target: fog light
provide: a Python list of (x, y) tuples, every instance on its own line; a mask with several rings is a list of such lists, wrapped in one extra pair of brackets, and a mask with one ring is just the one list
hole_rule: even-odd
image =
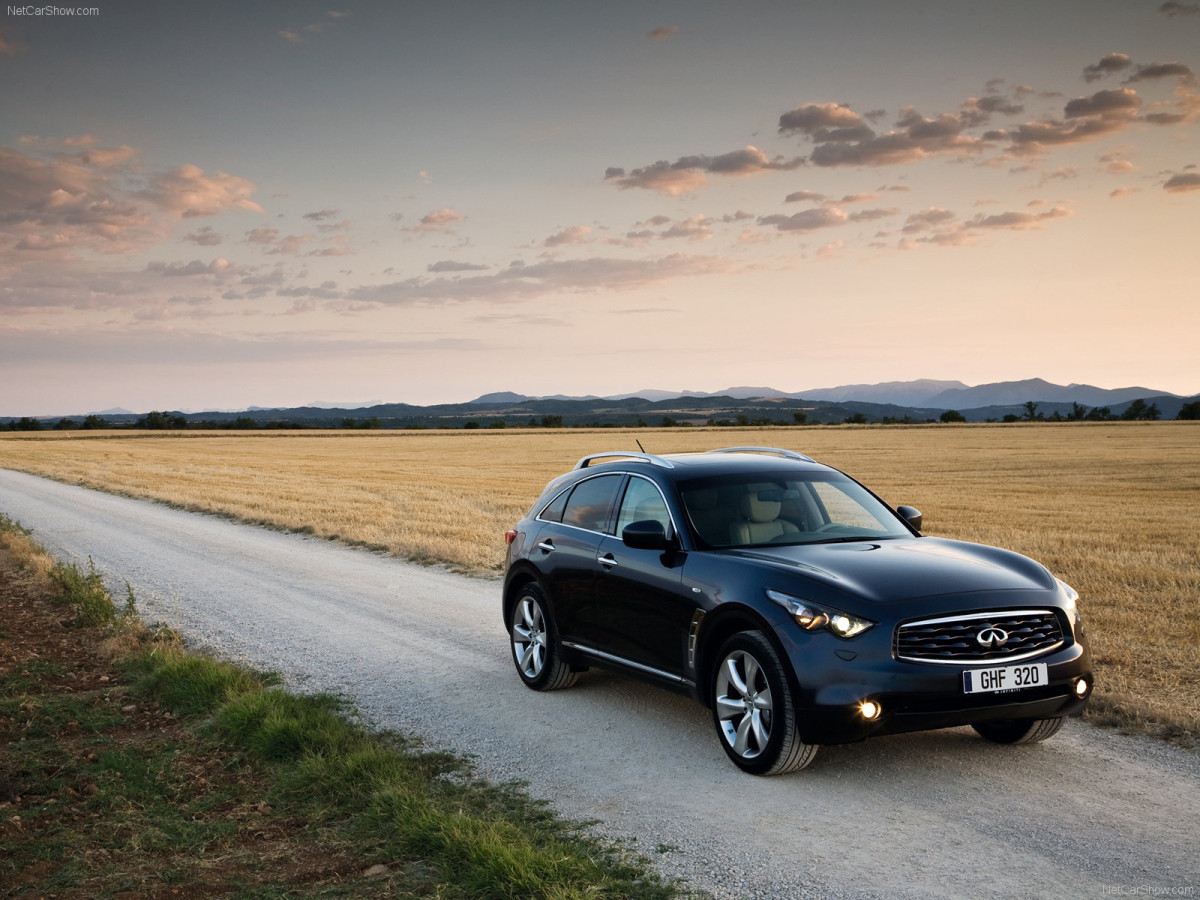
[(878, 718), (881, 712), (881, 708), (879, 704), (874, 701), (867, 700), (860, 703), (860, 711), (863, 717), (868, 720), (874, 720)]
[(1076, 683), (1075, 688), (1075, 692), (1079, 697), (1083, 697), (1087, 692), (1089, 688), (1089, 684), (1086, 678), (1080, 678)]

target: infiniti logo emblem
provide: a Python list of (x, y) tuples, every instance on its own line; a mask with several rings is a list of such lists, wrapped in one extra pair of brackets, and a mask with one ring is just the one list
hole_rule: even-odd
[(999, 628), (993, 626), (989, 626), (979, 632), (976, 636), (976, 640), (979, 645), (986, 649), (994, 647), (1002, 647), (1007, 643), (1009, 636), (1007, 632)]

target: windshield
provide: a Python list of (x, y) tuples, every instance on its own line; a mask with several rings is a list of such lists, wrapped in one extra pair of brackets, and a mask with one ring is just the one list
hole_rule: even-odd
[(680, 484), (681, 497), (694, 530), (702, 544), (717, 548), (851, 541), (907, 536), (911, 534), (890, 510), (858, 483), (838, 473), (815, 473), (811, 476), (798, 476), (792, 473), (775, 477), (756, 474), (699, 479)]

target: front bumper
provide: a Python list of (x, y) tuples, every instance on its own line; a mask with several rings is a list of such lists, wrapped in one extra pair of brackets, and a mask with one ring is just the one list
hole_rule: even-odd
[[(1041, 719), (1075, 715), (1081, 713), (1094, 687), (1090, 657), (1086, 645), (1077, 642), (1026, 662), (1047, 664), (1047, 683), (1036, 687), (996, 693), (968, 694), (963, 690), (962, 671), (989, 667), (980, 663), (958, 666), (899, 661), (881, 652), (875, 660), (869, 653), (848, 653), (845, 642), (836, 647), (823, 640), (819, 646), (788, 648), (797, 681), (797, 713), (802, 739), (808, 743), (833, 744), (853, 742), (874, 736), (1016, 719)], [(878, 715), (868, 719), (863, 712), (864, 700), (878, 705)], [(1088, 685), (1081, 695), (1075, 689), (1082, 677)]]

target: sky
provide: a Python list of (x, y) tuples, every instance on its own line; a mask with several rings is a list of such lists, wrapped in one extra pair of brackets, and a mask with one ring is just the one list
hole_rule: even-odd
[(977, 384), (1029, 378), (1195, 394), (1200, 385), (1200, 2), (1149, 0), (858, 0), (410, 2), (159, 2), (83, 0), (96, 6), (7, 5), (0, 19), (0, 416), (337, 404), (465, 402), (490, 391), (604, 396), (647, 389), (708, 391), (753, 384), (783, 391), (926, 378)]

